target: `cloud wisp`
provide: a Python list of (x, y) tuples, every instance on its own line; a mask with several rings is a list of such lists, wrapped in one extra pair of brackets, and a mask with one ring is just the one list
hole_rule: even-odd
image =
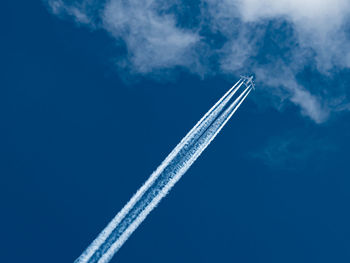
[[(102, 263), (107, 263), (148, 215), (167, 194), (176, 183), (191, 166), (217, 135), (233, 115), (251, 91), (252, 87), (250, 83), (242, 79), (222, 97), (180, 142), (150, 177), (123, 208), (76, 261), (74, 263), (91, 263), (95, 262)], [(245, 89), (238, 97), (233, 100), (234, 95), (244, 83)]]
[[(126, 49), (125, 56), (116, 62), (119, 68), (127, 68), (127, 72), (154, 77), (178, 68), (182, 68), (202, 77), (219, 75), (232, 81), (238, 74), (250, 71), (255, 73), (257, 82), (264, 92), (270, 95), (274, 101), (279, 101), (279, 108), (287, 102), (298, 106), (302, 114), (317, 123), (325, 122), (332, 113), (350, 110), (346, 91), (342, 88), (319, 85), (315, 88), (308, 83), (299, 79), (306, 79), (307, 70), (330, 81), (335, 80), (339, 73), (350, 69), (350, 42), (348, 22), (350, 17), (350, 3), (346, 0), (311, 0), (307, 1), (297, 0), (220, 0), (198, 0), (189, 2), (180, 0), (162, 1), (147, 0), (142, 2), (135, 0), (126, 1), (112, 0), (99, 1), (93, 0), (45, 0), (53, 14), (63, 17), (72, 17), (77, 23), (105, 30), (118, 43), (123, 43)], [(166, 78), (170, 74), (163, 74)]]
[[(303, 129), (287, 133), (279, 136), (275, 136), (269, 139), (261, 149), (251, 154), (251, 157), (263, 163), (273, 169), (286, 170), (290, 171), (303, 169), (307, 166), (314, 165), (314, 163), (322, 163), (327, 162), (330, 156), (337, 152), (338, 146), (328, 138), (324, 138), (320, 135), (307, 133)], [(303, 140), (299, 140), (302, 136)]]

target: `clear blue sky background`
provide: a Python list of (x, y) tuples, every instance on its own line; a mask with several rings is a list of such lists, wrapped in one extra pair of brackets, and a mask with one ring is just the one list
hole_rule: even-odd
[[(124, 81), (124, 71), (114, 68), (111, 58), (126, 50), (116, 48), (112, 39), (102, 30), (93, 31), (52, 15), (40, 1), (6, 1), (1, 4), (0, 79), (0, 145), (1, 263), (23, 262), (50, 263), (73, 262), (153, 171), (183, 136), (233, 83), (217, 75), (203, 79), (182, 69), (176, 69), (170, 81), (137, 76), (137, 81)], [(270, 262), (350, 262), (350, 175), (349, 171), (350, 117), (347, 113), (336, 115), (320, 125), (302, 116), (297, 106), (290, 104), (281, 111), (269, 105), (257, 106), (258, 90), (247, 100), (217, 138), (170, 193), (131, 237), (111, 262)], [(310, 71), (299, 77), (301, 82), (308, 83)], [(349, 83), (350, 77), (343, 72), (342, 82)], [(313, 82), (323, 82), (315, 76)]]

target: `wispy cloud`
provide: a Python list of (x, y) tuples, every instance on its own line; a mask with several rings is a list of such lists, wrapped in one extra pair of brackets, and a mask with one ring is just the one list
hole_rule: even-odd
[(278, 0), (280, 1), (270, 0), (263, 1), (255, 0), (239, 1), (238, 7), (243, 21), (248, 22), (260, 22), (273, 19), (282, 19), (286, 20), (292, 24), (297, 38), (297, 42), (300, 48), (311, 48), (316, 54), (316, 61), (319, 69), (325, 71), (330, 69), (334, 66), (349, 66), (348, 58), (344, 54), (344, 49), (348, 43), (348, 39), (346, 39), (344, 30), (350, 13), (350, 2), (346, 0), (311, 0), (307, 1), (299, 0)]
[(332, 81), (340, 71), (350, 69), (350, 42), (347, 23), (350, 17), (350, 3), (346, 0), (265, 0), (198, 0), (195, 4), (180, 0), (162, 1), (147, 0), (143, 1), (132, 0), (128, 1), (112, 0), (101, 1), (91, 0), (68, 1), (64, 0), (46, 0), (52, 12), (60, 17), (71, 17), (78, 23), (106, 30), (119, 44), (120, 40), (125, 44), (127, 51), (124, 59), (118, 58), (117, 66), (126, 68), (130, 73), (152, 76), (154, 72), (167, 71), (180, 67), (184, 68), (203, 77), (214, 74), (218, 74), (230, 79), (244, 72), (254, 72), (259, 86), (275, 98), (279, 98), (281, 105), (285, 102), (293, 103), (301, 109), (301, 113), (318, 123), (326, 121), (332, 113), (349, 110), (350, 106), (344, 89), (320, 84), (316, 86), (301, 81), (306, 68)]
[[(293, 133), (288, 133), (281, 136), (272, 138), (259, 150), (252, 154), (252, 157), (263, 162), (264, 164), (274, 168), (291, 170), (303, 168), (312, 161), (315, 162), (326, 161), (330, 154), (337, 151), (336, 145), (327, 139), (311, 135), (302, 134), (295, 130)], [(300, 139), (302, 136), (303, 140)]]
[(48, 0), (47, 2), (52, 13), (56, 15), (61, 16), (67, 15), (74, 18), (73, 19), (78, 23), (85, 24), (92, 26), (93, 20), (88, 14), (89, 13), (87, 7), (91, 6), (87, 2), (89, 1), (83, 2), (77, 2), (72, 5), (68, 5), (62, 0)]
[(199, 36), (194, 31), (177, 27), (175, 17), (171, 14), (160, 14), (156, 1), (139, 1), (135, 0), (125, 1), (117, 1), (111, 0), (106, 3), (103, 14), (103, 19), (104, 27), (116, 38), (120, 38), (124, 40), (127, 46), (129, 53), (129, 60), (132, 65), (132, 69), (140, 73), (148, 73), (155, 69), (170, 68), (176, 66), (180, 66), (189, 67), (194, 66), (195, 57), (193, 57), (193, 50), (199, 41)]

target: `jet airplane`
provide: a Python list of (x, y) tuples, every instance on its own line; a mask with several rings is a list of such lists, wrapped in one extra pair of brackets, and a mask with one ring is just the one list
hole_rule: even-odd
[(246, 76), (241, 76), (241, 79), (242, 77), (244, 83), (246, 87), (251, 86), (252, 86), (253, 89), (255, 89), (255, 85), (253, 81), (253, 76), (248, 77)]

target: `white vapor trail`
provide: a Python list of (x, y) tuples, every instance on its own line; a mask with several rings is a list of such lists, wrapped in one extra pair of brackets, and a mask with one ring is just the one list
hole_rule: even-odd
[[(213, 106), (180, 142), (156, 170), (123, 208), (74, 263), (107, 263), (134, 231), (189, 168), (216, 136), (227, 122), (232, 116), (250, 92), (252, 88), (251, 84), (241, 79)], [(248, 87), (228, 106), (228, 104), (236, 92), (244, 84)]]

